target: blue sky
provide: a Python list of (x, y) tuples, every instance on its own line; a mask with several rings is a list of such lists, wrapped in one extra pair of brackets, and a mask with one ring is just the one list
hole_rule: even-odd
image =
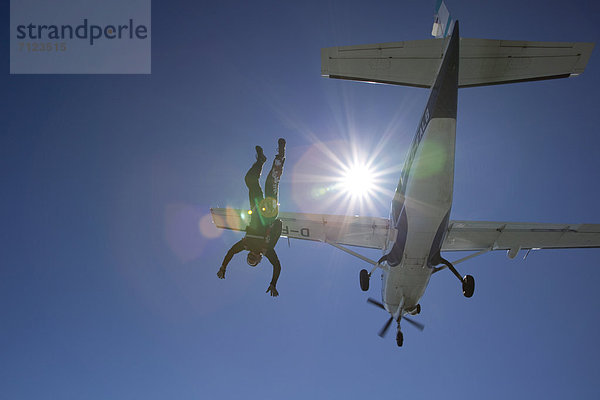
[[(390, 397), (431, 398), (599, 398), (599, 250), (540, 251), (512, 261), (503, 253), (484, 255), (461, 265), (460, 272), (474, 275), (478, 286), (473, 299), (464, 299), (452, 274), (435, 274), (421, 303), (424, 311), (416, 318), (427, 326), (423, 333), (405, 326), (405, 347), (397, 349), (392, 334), (383, 341), (376, 335), (388, 315), (366, 303), (367, 296), (379, 297), (380, 281), (374, 278), (368, 295), (359, 290), (358, 273), (364, 263), (323, 244), (280, 241), (277, 249), (283, 268), (276, 300), (265, 294), (272, 272), (267, 262), (251, 270), (241, 257), (233, 259), (224, 282), (215, 277), (223, 256), (241, 234), (217, 232), (205, 224), (210, 206), (244, 206), (248, 196), (242, 180), (259, 143), (272, 158), (280, 135), (288, 139), (288, 155), (281, 185), (281, 210), (388, 215), (388, 198), (358, 209), (307, 194), (320, 184), (301, 179), (304, 174), (327, 173), (328, 160), (315, 149), (317, 140), (342, 153), (356, 145), (368, 154), (387, 140), (376, 165), (390, 172), (380, 184), (389, 192), (395, 188), (397, 176), (427, 98), (428, 90), (330, 80), (320, 77), (320, 47), (429, 38), (434, 2), (409, 0), (388, 2), (333, 1), (325, 2), (154, 2), (152, 9), (152, 76), (112, 76), (8, 75), (8, 57), (0, 80), (2, 101), (0, 146), (2, 245), (0, 256), (0, 385), (4, 398), (17, 399), (367, 398)], [(596, 48), (583, 75), (571, 79), (466, 89), (459, 94), (453, 219), (541, 222), (600, 223), (598, 179), (600, 67)], [(452, 1), (447, 6), (461, 22), (461, 36), (497, 39), (597, 42), (599, 35), (600, 6), (588, 1), (473, 2)], [(8, 24), (8, 4), (3, 5), (4, 21)], [(7, 37), (1, 50), (8, 55)]]

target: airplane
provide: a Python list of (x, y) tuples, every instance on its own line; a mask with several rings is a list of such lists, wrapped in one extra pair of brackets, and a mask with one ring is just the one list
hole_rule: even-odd
[[(391, 211), (388, 218), (280, 212), (279, 217), (283, 223), (282, 237), (327, 243), (372, 265), (372, 270), (361, 269), (359, 276), (360, 288), (368, 291), (370, 277), (376, 269), (382, 270), (382, 301), (369, 298), (368, 302), (388, 312), (390, 317), (378, 334), (383, 337), (393, 321), (397, 322), (396, 343), (402, 347), (404, 338), (399, 323), (404, 320), (423, 331), (424, 325), (408, 317), (421, 313), (420, 301), (433, 274), (448, 268), (460, 282), (463, 295), (468, 298), (474, 295), (475, 281), (471, 275), (461, 276), (455, 265), (493, 250), (506, 250), (508, 258), (513, 259), (522, 250), (554, 249), (600, 247), (600, 224), (564, 224), (450, 220), (453, 195), (458, 88), (571, 77), (583, 73), (595, 43), (585, 43), (513, 41), (459, 38), (459, 21), (453, 21), (444, 3), (438, 1), (432, 34), (434, 39), (325, 48), (321, 50), (322, 75), (329, 78), (429, 88), (430, 95), (415, 134), (391, 203)], [(219, 228), (243, 231), (249, 222), (248, 210), (226, 208), (211, 208), (213, 223)], [(437, 152), (442, 147), (445, 155), (442, 167), (436, 174), (425, 174), (432, 156), (432, 142)], [(381, 249), (384, 255), (377, 261), (372, 260), (345, 246)], [(471, 251), (468, 255), (452, 262), (443, 257), (442, 252)]]

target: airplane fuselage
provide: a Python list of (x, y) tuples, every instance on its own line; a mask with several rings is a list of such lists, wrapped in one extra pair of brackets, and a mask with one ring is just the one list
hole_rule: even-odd
[(412, 144), (392, 203), (391, 222), (398, 234), (388, 245), (383, 275), (382, 298), (385, 309), (398, 319), (402, 314), (415, 308), (424, 293), (435, 266), (439, 263), (441, 247), (447, 231), (453, 196), (458, 80), (458, 63), (459, 57), (458, 26), (456, 26), (450, 38), (435, 82)]
[(384, 305), (392, 313), (396, 313), (400, 305), (405, 311), (414, 308), (424, 293), (433, 270), (432, 259), (439, 253), (444, 237), (437, 237), (440, 231), (445, 232), (448, 224), (448, 218), (452, 204), (454, 172), (454, 149), (456, 120), (449, 118), (436, 118), (430, 122), (417, 153), (408, 178), (402, 211), (407, 222), (404, 250), (399, 264), (394, 266), (389, 265), (384, 271), (382, 295)]

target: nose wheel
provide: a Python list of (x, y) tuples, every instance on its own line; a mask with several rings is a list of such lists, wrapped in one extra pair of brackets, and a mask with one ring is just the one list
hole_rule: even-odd
[(397, 345), (398, 347), (402, 347), (403, 345), (403, 336), (402, 332), (398, 329), (396, 339)]

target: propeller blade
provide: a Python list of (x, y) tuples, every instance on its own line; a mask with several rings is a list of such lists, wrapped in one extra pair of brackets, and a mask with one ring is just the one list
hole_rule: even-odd
[(390, 317), (386, 323), (383, 327), (378, 334), (379, 336), (383, 338), (385, 335), (391, 324), (393, 320), (393, 317)]
[(425, 326), (424, 325), (409, 318), (405, 316), (401, 317), (411, 324), (421, 331), (423, 331)]
[(380, 302), (372, 298), (369, 298), (368, 297), (367, 302), (376, 306), (380, 308), (385, 310), (385, 309), (384, 305)]

